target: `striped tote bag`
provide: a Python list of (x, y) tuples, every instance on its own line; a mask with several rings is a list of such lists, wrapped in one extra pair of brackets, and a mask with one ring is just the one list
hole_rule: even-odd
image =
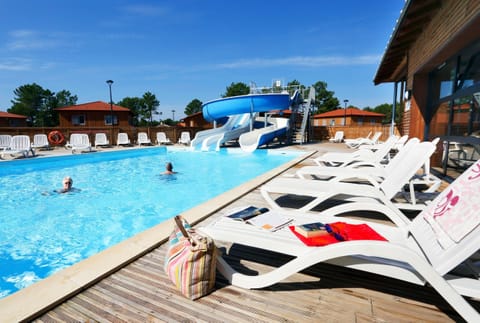
[(210, 237), (202, 235), (194, 230), (185, 219), (178, 215), (174, 218), (176, 225), (169, 238), (168, 247), (165, 259), (165, 270), (170, 279), (185, 297), (195, 300), (209, 293), (213, 290), (215, 283), (217, 251), (216, 247), (213, 241)]

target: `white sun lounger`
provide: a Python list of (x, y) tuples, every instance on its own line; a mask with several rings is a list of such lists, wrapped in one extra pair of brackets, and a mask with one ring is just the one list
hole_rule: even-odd
[(0, 135), (0, 149), (6, 148), (10, 146), (11, 141), (12, 137), (11, 135)]
[(74, 133), (70, 135), (70, 139), (68, 143), (64, 147), (69, 148), (72, 150), (72, 154), (78, 151), (91, 151), (91, 147), (92, 148), (88, 134), (82, 134)]
[(167, 145), (172, 144), (172, 143), (168, 137), (166, 136), (165, 132), (157, 132), (156, 135), (157, 145)]
[(190, 137), (190, 133), (188, 131), (185, 131), (181, 132), (181, 135), (178, 141), (179, 144), (190, 145), (191, 138)]
[(48, 140), (48, 136), (45, 134), (36, 134), (35, 133), (33, 142), (31, 144), (31, 148), (32, 156), (35, 156), (35, 149), (50, 149), (50, 144)]
[(339, 143), (343, 142), (344, 132), (342, 131), (336, 131), (334, 137), (329, 139), (329, 142), (335, 143)]
[(40, 148), (48, 149), (50, 148), (50, 144), (48, 140), (48, 136), (45, 134), (35, 134), (34, 137), (33, 141), (31, 145), (32, 151), (33, 154), (35, 148), (36, 149), (42, 149)]
[(0, 157), (3, 159), (6, 154), (7, 156), (7, 154), (12, 156), (16, 154), (22, 154), (25, 158), (28, 157), (28, 152), (31, 151), (32, 153), (32, 157), (34, 154), (31, 145), (29, 136), (23, 135), (14, 135), (16, 136), (12, 136), (11, 141), (8, 147), (4, 147), (3, 149)]
[(382, 132), (375, 132), (375, 134), (370, 138), (364, 138), (350, 139), (346, 139), (344, 140), (346, 145), (350, 148), (358, 148), (363, 145), (372, 145), (377, 144), (382, 134)]
[(142, 145), (151, 145), (151, 141), (148, 136), (146, 132), (139, 132), (138, 135), (137, 139), (137, 143), (139, 146)]
[(388, 160), (387, 156), (398, 140), (397, 136), (390, 136), (383, 144), (379, 145), (375, 151), (371, 150), (364, 149), (360, 149), (353, 152), (328, 152), (324, 154), (313, 159), (316, 164), (322, 166), (327, 166), (344, 167), (357, 162), (380, 162), (383, 160)]
[[(423, 172), (415, 175), (409, 181), (409, 190), (405, 191), (402, 186), (401, 190), (403, 197), (413, 205), (420, 203), (420, 207), (424, 207), (425, 200), (430, 201), (435, 197), (442, 181), (430, 172), (430, 159), (431, 155), (428, 151), (423, 155), (411, 155), (410, 148), (419, 143), (419, 138), (411, 138), (403, 147), (387, 164), (363, 162), (352, 164), (351, 167), (340, 167), (305, 166), (299, 169), (295, 174), (302, 179), (312, 179), (333, 182), (366, 182), (375, 186), (379, 184), (392, 173), (397, 171), (402, 166), (405, 159), (413, 158), (417, 160), (424, 160)], [(415, 187), (421, 184), (428, 187), (422, 187), (421, 192), (416, 192)], [(432, 141), (433, 146), (438, 143), (439, 138)]]
[(117, 146), (124, 145), (130, 145), (131, 143), (127, 133), (118, 133), (117, 138)]
[[(307, 247), (287, 227), (273, 233), (243, 222), (234, 221), (225, 217), (199, 229), (216, 240), (263, 249), (293, 256), (291, 261), (267, 273), (256, 275), (247, 275), (236, 271), (221, 257), (217, 262), (217, 270), (234, 285), (243, 288), (263, 288), (277, 283), (317, 263), (324, 262), (394, 278), (420, 285), (431, 285), (467, 322), (480, 322), (480, 315), (462, 295), (466, 297), (480, 298), (480, 268), (469, 259), (480, 247), (480, 201), (477, 197), (480, 193), (480, 161), (478, 161), (441, 193), (433, 202), (412, 221), (407, 219), (397, 227), (375, 223), (367, 223), (376, 231), (389, 241), (358, 240), (354, 241), (345, 241), (320, 247)], [(339, 221), (354, 223), (360, 222), (330, 215), (296, 212), (275, 211), (294, 219), (293, 224), (317, 222), (329, 223)], [(466, 271), (468, 275), (460, 275), (459, 268)]]
[(95, 136), (95, 148), (97, 148), (99, 146), (109, 146), (110, 144), (105, 133), (96, 133)]
[(395, 171), (390, 173), (379, 183), (370, 183), (373, 185), (366, 185), (362, 183), (327, 182), (316, 180), (293, 178), (276, 178), (265, 184), (260, 188), (261, 193), (265, 200), (274, 208), (282, 208), (276, 201), (276, 195), (295, 195), (312, 197), (312, 200), (300, 209), (304, 211), (310, 210), (326, 200), (333, 199), (348, 201), (367, 201), (379, 203), (384, 205), (391, 209), (393, 213), (401, 213), (399, 209), (406, 209), (421, 210), (426, 206), (420, 203), (400, 202), (394, 204), (391, 200), (395, 197), (425, 163), (425, 159), (429, 158), (436, 149), (436, 145), (431, 142), (421, 142), (409, 148), (411, 156), (424, 156), (421, 158), (404, 158), (401, 164)]

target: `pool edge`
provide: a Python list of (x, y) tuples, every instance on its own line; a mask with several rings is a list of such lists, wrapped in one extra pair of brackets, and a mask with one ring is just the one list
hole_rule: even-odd
[[(7, 322), (17, 322), (29, 320), (41, 314), (58, 305), (79, 292), (86, 289), (102, 279), (137, 259), (166, 242), (173, 227), (173, 221), (169, 220), (161, 223), (107, 249), (36, 283), (0, 300), (0, 317)], [(228, 191), (190, 209), (182, 213), (183, 217), (193, 225), (202, 221), (224, 207), (260, 186), (267, 181), (275, 177), (313, 155), (317, 151), (304, 151), (296, 158)]]

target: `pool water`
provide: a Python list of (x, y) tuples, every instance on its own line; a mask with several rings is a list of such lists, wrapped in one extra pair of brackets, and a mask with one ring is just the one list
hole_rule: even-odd
[[(10, 294), (126, 239), (180, 213), (293, 159), (299, 155), (291, 153), (274, 153), (264, 150), (246, 154), (232, 150), (223, 150), (219, 152), (198, 152), (154, 147), (146, 149), (21, 160), (0, 163), (0, 298)], [(53, 190), (62, 188), (62, 178), (67, 175), (73, 177), (73, 186), (80, 191), (60, 195)], [(161, 175), (167, 161), (172, 162), (177, 175)]]

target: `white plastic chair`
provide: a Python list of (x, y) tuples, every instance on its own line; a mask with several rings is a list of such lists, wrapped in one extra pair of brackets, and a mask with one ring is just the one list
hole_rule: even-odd
[(127, 133), (118, 133), (117, 138), (117, 146), (124, 145), (130, 145), (131, 143)]
[(181, 132), (181, 135), (178, 141), (179, 144), (189, 145), (191, 141), (190, 137), (190, 133), (188, 131), (185, 131)]
[(48, 140), (48, 136), (45, 134), (35, 134), (34, 137), (33, 142), (31, 145), (31, 146), (33, 149), (38, 148), (38, 149), (43, 148), (49, 149), (50, 148), (50, 144)]
[(0, 149), (6, 148), (9, 147), (12, 139), (12, 136), (10, 135), (0, 135)]
[(68, 143), (67, 143), (65, 147), (68, 148), (72, 149), (72, 154), (76, 152), (77, 151), (91, 151), (92, 146), (91, 145), (89, 137), (87, 134), (76, 134), (74, 133), (70, 135), (70, 139)]
[(156, 136), (157, 145), (165, 145), (172, 144), (172, 143), (168, 137), (166, 136), (165, 132), (158, 132), (157, 131)]
[(334, 137), (329, 139), (329, 142), (335, 143), (339, 143), (343, 141), (344, 133), (343, 131), (336, 131)]
[(2, 153), (0, 157), (1, 158), (3, 159), (6, 154), (10, 155), (12, 156), (16, 154), (21, 153), (25, 158), (28, 157), (28, 152), (30, 151), (32, 152), (32, 156), (34, 156), (34, 153), (31, 147), (31, 144), (29, 136), (23, 135), (14, 135), (16, 136), (12, 136), (11, 141), (9, 146), (3, 148)]
[(95, 148), (97, 148), (97, 146), (107, 146), (110, 144), (105, 133), (96, 133), (95, 136)]
[(138, 135), (137, 142), (139, 146), (143, 144), (146, 145), (151, 145), (151, 141), (148, 136), (146, 132), (139, 132)]

